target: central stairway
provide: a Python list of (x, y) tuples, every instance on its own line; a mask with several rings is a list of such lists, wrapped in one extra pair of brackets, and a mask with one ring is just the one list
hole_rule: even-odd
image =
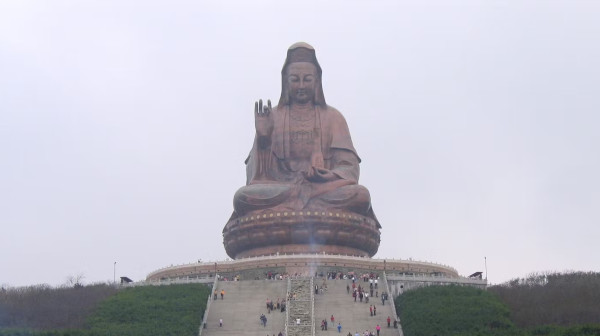
[(314, 306), (313, 283), (313, 278), (295, 278), (289, 280), (288, 300), (287, 336), (310, 336), (314, 335), (314, 320), (313, 316)]
[[(399, 335), (398, 329), (388, 328), (386, 320), (389, 315), (393, 321), (394, 314), (389, 301), (382, 305), (379, 297), (370, 298), (370, 303), (354, 301), (351, 294), (346, 292), (346, 285), (352, 286), (351, 280), (326, 280), (322, 278), (311, 278), (307, 277), (287, 280), (263, 280), (219, 281), (216, 288), (219, 293), (224, 289), (225, 295), (222, 301), (220, 297), (211, 303), (207, 318), (206, 328), (202, 330), (202, 336), (232, 335), (255, 336), (276, 336), (281, 332), (288, 336), (331, 336), (338, 335), (345, 336), (350, 332), (352, 336), (357, 332), (361, 335), (367, 330), (375, 332), (377, 323), (381, 326), (380, 336)], [(278, 310), (268, 312), (266, 306), (267, 298), (275, 303), (277, 299), (284, 300), (295, 293), (295, 299), (287, 300), (287, 311), (282, 313)], [(259, 318), (262, 313), (268, 318), (266, 327), (262, 325)], [(370, 316), (369, 305), (376, 306), (377, 316)], [(321, 320), (325, 320), (329, 323), (327, 330), (321, 330)], [(356, 284), (368, 288), (370, 283), (357, 280)], [(337, 326), (338, 322), (342, 325), (341, 333), (338, 334)], [(315, 295), (315, 286), (324, 288)], [(223, 326), (219, 327), (219, 319), (223, 319)], [(331, 315), (334, 315), (334, 324), (331, 323)], [(379, 288), (380, 294), (385, 289)]]

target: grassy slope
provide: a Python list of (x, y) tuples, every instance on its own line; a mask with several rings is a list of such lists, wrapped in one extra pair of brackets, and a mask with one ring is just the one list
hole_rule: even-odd
[[(577, 336), (581, 335), (600, 336), (600, 314), (595, 313), (600, 309), (599, 291), (600, 277), (597, 273), (579, 273), (555, 274), (535, 275), (526, 279), (517, 279), (501, 286), (492, 287), (487, 291), (467, 287), (449, 286), (433, 286), (406, 292), (396, 299), (396, 306), (401, 318), (405, 336), (457, 335), (466, 336), (476, 335), (505, 336)], [(520, 321), (524, 323), (515, 327), (512, 321)]]
[[(32, 331), (24, 329), (0, 329), (0, 335), (65, 336), (121, 335), (144, 336), (150, 335), (157, 336), (165, 335), (192, 336), (197, 334), (210, 292), (210, 288), (202, 284), (188, 284), (186, 285), (154, 286), (139, 287), (120, 290), (114, 295), (101, 302), (87, 320), (86, 328)], [(20, 327), (33, 327), (20, 325)]]
[(568, 273), (534, 273), (523, 279), (515, 279), (501, 285), (488, 287), (488, 290), (498, 295), (502, 301), (506, 303), (512, 311), (511, 318), (519, 327), (535, 327), (543, 325), (552, 325), (567, 326), (594, 323), (600, 323), (600, 273), (588, 272), (570, 272)]
[(447, 286), (433, 286), (406, 292), (397, 298), (396, 307), (401, 319), (405, 336), (459, 335), (509, 335), (508, 331), (514, 331), (514, 326), (509, 317), (510, 313), (507, 307), (494, 295), (488, 292), (469, 287)]

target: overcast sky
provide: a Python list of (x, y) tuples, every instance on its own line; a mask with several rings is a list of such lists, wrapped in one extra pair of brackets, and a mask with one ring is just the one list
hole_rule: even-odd
[(377, 258), (410, 258), (450, 265), (463, 275), (485, 270), (486, 256), (490, 283), (499, 283), (537, 271), (600, 271), (600, 1), (242, 1), (1, 1), (0, 9), (0, 285), (62, 284), (69, 275), (84, 274), (84, 282), (112, 281), (115, 260), (116, 275), (141, 280), (156, 269), (173, 264), (226, 259), (221, 232), (232, 211), (233, 193), (246, 182), (244, 161), (254, 140), (253, 105), (257, 98), (277, 100), (280, 94), (280, 73), (288, 46), (300, 40), (314, 45), (322, 69), (326, 101), (344, 114), (362, 162), (360, 183), (370, 189), (374, 210), (383, 227)]

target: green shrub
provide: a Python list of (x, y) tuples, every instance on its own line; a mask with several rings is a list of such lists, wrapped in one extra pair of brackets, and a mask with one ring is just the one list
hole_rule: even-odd
[[(129, 288), (121, 290), (92, 307), (88, 307), (93, 313), (88, 317), (84, 328), (76, 329), (66, 329), (38, 328), (34, 326), (20, 325), (28, 328), (6, 328), (5, 324), (0, 324), (0, 336), (103, 336), (107, 335), (120, 336), (145, 336), (149, 335), (158, 336), (166, 335), (191, 336), (197, 335), (210, 293), (210, 287), (203, 284), (187, 284), (183, 285), (149, 286)], [(56, 323), (47, 317), (43, 320), (51, 324)], [(27, 305), (19, 305), (21, 310), (27, 310)], [(6, 315), (10, 317), (13, 313), (9, 310)], [(60, 305), (60, 301), (53, 301), (56, 305)], [(21, 323), (32, 319), (21, 319)], [(86, 288), (80, 288), (81, 294)], [(45, 294), (48, 289), (44, 289)]]
[(396, 308), (401, 318), (404, 334), (408, 336), (457, 335), (516, 335), (517, 331), (509, 317), (510, 313), (507, 307), (493, 294), (476, 288), (455, 286), (432, 286), (405, 292), (396, 299)]

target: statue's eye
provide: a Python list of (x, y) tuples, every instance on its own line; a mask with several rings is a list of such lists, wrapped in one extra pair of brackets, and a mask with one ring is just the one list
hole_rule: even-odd
[(289, 78), (290, 82), (297, 82), (299, 81), (299, 77), (297, 76), (290, 76)]

